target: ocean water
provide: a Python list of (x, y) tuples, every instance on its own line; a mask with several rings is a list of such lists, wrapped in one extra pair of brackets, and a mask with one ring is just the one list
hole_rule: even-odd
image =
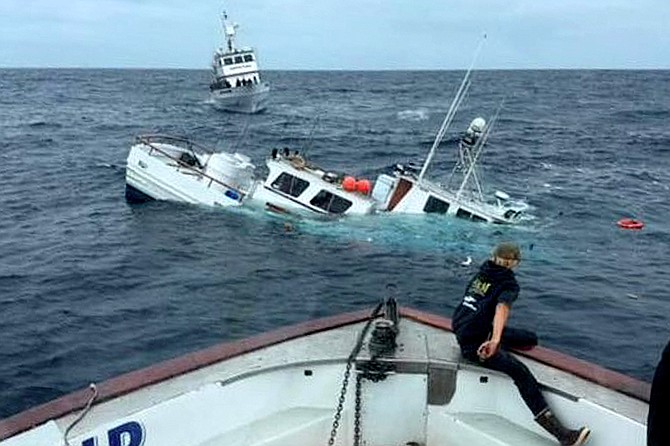
[[(397, 164), (425, 157), (461, 79), (463, 72), (265, 72), (273, 88), (268, 111), (250, 116), (217, 112), (209, 102), (207, 70), (86, 70), (0, 69), (0, 254), (0, 418), (123, 373), (211, 345), (317, 317), (372, 307), (396, 285), (400, 304), (449, 316), (470, 277), (497, 241), (516, 240), (525, 255), (517, 274), (522, 290), (509, 324), (537, 331), (544, 345), (649, 382), (670, 332), (670, 199), (670, 71), (476, 71), (471, 89), (442, 145), (428, 176), (445, 179), (455, 159), (457, 138), (475, 116), (499, 116), (480, 165), (487, 191), (500, 189), (531, 204), (531, 217), (516, 227), (469, 223), (441, 216), (378, 216), (332, 220), (295, 220), (293, 232), (284, 232), (284, 218), (250, 210), (225, 210), (165, 202), (130, 205), (124, 198), (125, 159), (135, 136), (145, 133), (177, 134), (217, 148), (243, 151), (261, 168), (271, 148), (287, 146), (304, 151), (314, 164), (370, 179)], [(646, 225), (642, 231), (620, 230), (615, 222), (624, 217), (640, 218)], [(472, 265), (461, 264), (470, 255)]]

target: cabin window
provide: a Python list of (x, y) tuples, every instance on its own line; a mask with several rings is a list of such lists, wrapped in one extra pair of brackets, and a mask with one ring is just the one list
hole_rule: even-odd
[(243, 63), (243, 59), (242, 56), (235, 56), (234, 61), (235, 59), (235, 63)]
[(306, 181), (294, 176), (287, 173), (282, 173), (271, 185), (273, 188), (292, 196), (297, 197), (305, 191), (310, 184)]
[(517, 218), (520, 214), (520, 212), (512, 209), (509, 209), (511, 210), (507, 210), (504, 214), (504, 217), (507, 219)]
[(459, 209), (456, 214), (457, 217), (477, 222), (485, 222), (488, 220), (477, 215), (471, 213), (462, 209)]
[(462, 209), (459, 209), (456, 214), (456, 215), (458, 218), (467, 219), (471, 219), (472, 215), (471, 213)]
[(230, 57), (228, 57), (223, 59), (223, 63), (226, 65), (230, 65), (233, 64), (233, 59)]
[(445, 201), (439, 199), (433, 196), (429, 196), (429, 197), (424, 208), (424, 212), (429, 213), (435, 213), (444, 214), (448, 211), (449, 207), (449, 203)]
[(251, 54), (247, 54), (245, 55), (244, 56), (244, 62), (252, 62), (254, 60), (252, 55)]
[(351, 206), (353, 202), (333, 194), (327, 191), (322, 190), (309, 202), (314, 206), (322, 209), (330, 213), (337, 214), (341, 214), (347, 211)]

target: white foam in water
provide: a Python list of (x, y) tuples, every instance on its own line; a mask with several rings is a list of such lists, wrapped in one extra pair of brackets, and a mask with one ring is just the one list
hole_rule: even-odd
[(397, 113), (397, 119), (407, 121), (423, 121), (428, 119), (428, 111), (424, 109), (418, 109), (416, 110), (404, 110)]

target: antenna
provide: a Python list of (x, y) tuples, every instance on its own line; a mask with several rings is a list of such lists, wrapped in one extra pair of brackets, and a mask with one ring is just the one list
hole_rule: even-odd
[(238, 23), (232, 23), (228, 22), (228, 17), (225, 9), (222, 14), (222, 23), (227, 44), (228, 51), (231, 52), (235, 51), (234, 39), (236, 34), (236, 30), (238, 27)]
[(424, 164), (418, 177), (418, 182), (421, 183), (428, 167), (434, 156), (436, 150), (443, 138), (456, 113), (456, 112), (464, 98), (470, 85), (470, 76), (484, 42), (487, 36), (484, 34), (482, 39), (477, 47), (471, 63), (464, 77), (445, 117), (439, 130)]
[(231, 147), (231, 151), (236, 151), (238, 147), (241, 147), (243, 142), (245, 142), (245, 141), (248, 136), (248, 132), (250, 121), (250, 117), (248, 116), (246, 120), (244, 122), (244, 126), (237, 139), (233, 144)]
[(315, 131), (320, 121), (321, 117), (321, 111), (320, 109), (314, 119), (314, 122), (312, 126), (308, 135), (308, 138), (305, 145), (304, 145), (302, 149), (303, 155), (306, 159), (307, 152), (311, 146), (314, 137)]
[(475, 177), (476, 185), (481, 197), (482, 193), (475, 169), (475, 165), (489, 137), (491, 131), (498, 118), (504, 102), (503, 98), (494, 116), (491, 118), (482, 135), (475, 146), (475, 152), (468, 169), (463, 178), (463, 180), (456, 195), (456, 200), (459, 200), (460, 197), (471, 174)]

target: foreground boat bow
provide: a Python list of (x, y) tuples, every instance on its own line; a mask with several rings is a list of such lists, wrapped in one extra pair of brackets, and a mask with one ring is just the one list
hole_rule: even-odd
[[(220, 345), (101, 383), (95, 401), (90, 390), (82, 390), (0, 422), (0, 446), (62, 445), (68, 428), (67, 443), (74, 446), (199, 446), (327, 444), (376, 446), (413, 444), (430, 445), (547, 445), (556, 444), (536, 425), (509, 378), (462, 360), (447, 318), (401, 307), (397, 324), (378, 314), (371, 323), (369, 311), (350, 313), (288, 327), (240, 341)], [(585, 421), (593, 430), (591, 446), (644, 446), (649, 392), (648, 384), (544, 348), (538, 347), (518, 355), (538, 378), (551, 405), (567, 422)], [(395, 328), (392, 345), (386, 342)], [(91, 409), (80, 417), (88, 402)]]

